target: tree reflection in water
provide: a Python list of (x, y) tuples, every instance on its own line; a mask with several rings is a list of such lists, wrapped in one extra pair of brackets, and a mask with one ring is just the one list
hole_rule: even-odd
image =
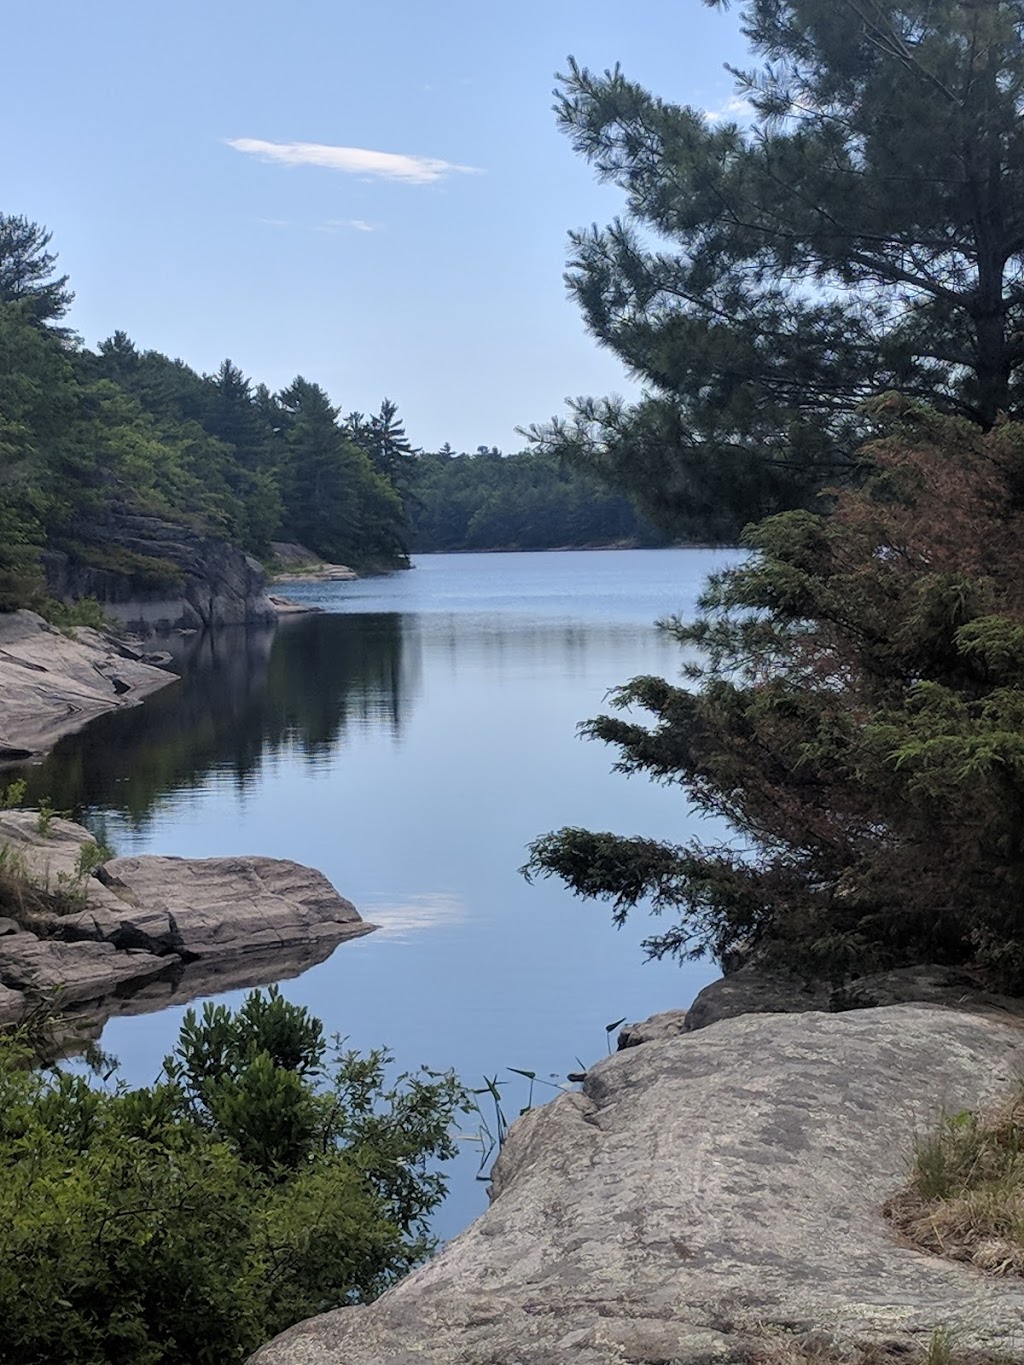
[(5, 779), (25, 778), (29, 805), (47, 797), (57, 809), (80, 817), (99, 807), (122, 812), (137, 829), (145, 826), (159, 797), (200, 785), (211, 771), (230, 772), (241, 789), (249, 785), (263, 757), (289, 747), (314, 760), (331, 749), (350, 727), (370, 724), (399, 734), (420, 686), (415, 633), (407, 638), (401, 613), (299, 617), (266, 629), (228, 628), (159, 644), (174, 651), (171, 668), (181, 674), (181, 681), (151, 696), (143, 705), (97, 719), (81, 733), (64, 738), (42, 764), (5, 770)]

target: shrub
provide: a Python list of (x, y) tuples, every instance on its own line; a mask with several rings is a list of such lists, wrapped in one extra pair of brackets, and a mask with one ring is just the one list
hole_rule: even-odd
[(937, 1130), (918, 1141), (910, 1186), (886, 1204), (886, 1214), (912, 1242), (928, 1253), (968, 1262), (981, 1269), (1000, 1274), (1024, 1275), (1024, 1089), (985, 1113), (966, 1111), (946, 1116)]
[(0, 1352), (4, 1364), (228, 1365), (301, 1317), (375, 1297), (432, 1249), (425, 1221), (446, 1190), (435, 1163), (455, 1154), (449, 1128), (464, 1094), (451, 1075), (418, 1074), (387, 1083), (388, 1055), (378, 1051), (363, 1057), (328, 1049), (319, 1022), (272, 991), (251, 993), (237, 1014), (213, 1005), (186, 1015), (177, 1047), (152, 1088), (99, 1090), (84, 1076), (29, 1069), (23, 1039), (0, 1038)]

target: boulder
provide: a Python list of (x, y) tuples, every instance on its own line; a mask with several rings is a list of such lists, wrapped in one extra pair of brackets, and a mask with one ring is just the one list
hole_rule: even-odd
[(306, 547), (294, 542), (271, 542), (271, 551), (279, 567), (273, 576), (273, 582), (306, 581), (352, 581), (358, 579), (358, 574), (348, 566), (323, 562), (319, 556)]
[(57, 1008), (94, 1000), (130, 983), (138, 984), (166, 972), (170, 962), (152, 955), (120, 952), (110, 942), (66, 941), (39, 938), (27, 932), (3, 939), (0, 949), (0, 985), (21, 996), (21, 1008), (15, 1008), (17, 1001), (8, 1001), (12, 1019), (21, 1016), (27, 1000), (53, 996)]
[(320, 872), (289, 861), (257, 857), (197, 859), (145, 856), (112, 859), (83, 875), (80, 860), (82, 846), (94, 843), (87, 829), (55, 816), (40, 831), (37, 813), (29, 811), (0, 812), (0, 846), (11, 850), (14, 862), (35, 885), (62, 896), (62, 908), (22, 918), (20, 932), (0, 934), (0, 1023), (16, 1020), (55, 991), (57, 1007), (76, 1006), (76, 1013), (95, 1026), (112, 1014), (124, 1012), (128, 996), (140, 995), (140, 1009), (157, 1009), (205, 994), (284, 979), (327, 957), (340, 942), (373, 930)]
[(838, 1345), (880, 1341), (927, 1347), (937, 1326), (955, 1329), (958, 1348), (1017, 1349), (1024, 1315), (1024, 1284), (919, 1253), (898, 1241), (882, 1214), (882, 1203), (905, 1182), (916, 1134), (938, 1122), (943, 1111), (978, 1106), (1016, 1084), (1024, 1056), (1024, 1031), (996, 1019), (923, 1004), (832, 1013), (748, 1015), (616, 1053), (589, 1070), (582, 1093), (566, 1094), (515, 1122), (494, 1170), (491, 1208), (433, 1260), (368, 1306), (340, 1309), (300, 1323), (254, 1354), (250, 1365), (650, 1365), (743, 1361), (766, 1339), (823, 1333)]
[(653, 1016), (644, 1021), (625, 1025), (618, 1034), (617, 1043), (618, 1050), (634, 1047), (652, 1041), (658, 1041), (679, 1036), (687, 1030), (687, 1010), (676, 1010), (664, 1012)]
[(352, 904), (340, 896), (322, 873), (291, 861), (259, 857), (192, 859), (151, 856), (113, 858), (98, 870), (98, 881), (117, 898), (116, 911), (107, 900), (97, 912), (86, 910), (74, 918), (76, 928), (92, 925), (94, 935), (123, 948), (141, 948), (158, 955), (176, 953), (187, 959), (266, 952), (302, 944), (335, 943), (370, 931)]
[(0, 696), (4, 697), (0, 718), (0, 761), (22, 760), (44, 754), (64, 735), (79, 729), (97, 716), (109, 711), (135, 705), (152, 692), (178, 680), (175, 675), (145, 661), (137, 652), (94, 630), (79, 628), (68, 634), (60, 632), (33, 612), (23, 610), (0, 615)]
[(854, 1009), (913, 1002), (940, 1004), (959, 1009), (989, 1009), (1015, 1016), (1024, 1016), (1024, 1000), (989, 991), (964, 969), (931, 964), (921, 964), (863, 976), (837, 986), (821, 983), (810, 984), (798, 977), (748, 964), (703, 988), (685, 1014), (685, 1028), (689, 1031), (703, 1028), (713, 1023), (751, 1013), (794, 1013), (821, 1010), (839, 1012)]

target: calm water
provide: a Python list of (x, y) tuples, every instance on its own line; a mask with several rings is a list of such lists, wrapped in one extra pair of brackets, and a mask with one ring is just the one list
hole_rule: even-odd
[[(611, 774), (612, 751), (576, 738), (575, 724), (601, 710), (607, 689), (642, 672), (678, 676), (681, 651), (652, 626), (657, 617), (691, 610), (706, 573), (736, 557), (728, 552), (666, 550), (422, 557), (411, 572), (351, 584), (307, 585), (291, 593), (325, 609), (325, 614), (287, 621), (275, 633), (231, 631), (189, 643), (184, 679), (130, 712), (100, 720), (31, 772), (33, 791), (79, 813), (121, 853), (157, 852), (195, 856), (261, 853), (317, 865), (380, 931), (349, 945), (283, 988), (359, 1049), (388, 1044), (402, 1067), (453, 1065), (468, 1084), (514, 1067), (562, 1077), (606, 1051), (606, 1023), (685, 1005), (714, 973), (710, 966), (645, 963), (640, 943), (651, 926), (644, 914), (616, 932), (605, 907), (578, 903), (555, 881), (528, 886), (517, 872), (532, 837), (566, 824), (679, 839), (698, 829), (680, 793)], [(111, 1020), (101, 1040), (132, 1084), (152, 1081), (176, 1033), (182, 1010)], [(485, 1187), (474, 1179), (480, 1153), (466, 1149), (436, 1229), (449, 1237), (483, 1209)], [(514, 1113), (525, 1100), (525, 1083), (508, 1076), (507, 1108)]]

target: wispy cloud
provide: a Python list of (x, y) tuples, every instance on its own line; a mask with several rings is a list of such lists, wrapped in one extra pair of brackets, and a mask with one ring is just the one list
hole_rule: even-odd
[(276, 142), (247, 138), (226, 139), (227, 145), (242, 153), (259, 157), (263, 160), (288, 166), (315, 166), (347, 174), (375, 177), (410, 184), (432, 184), (455, 174), (476, 174), (480, 169), (433, 158), (356, 148), (304, 142)]
[(375, 225), (362, 219), (352, 218), (354, 219), (330, 219), (316, 225), (316, 231), (331, 233), (343, 230), (352, 230), (365, 233), (371, 233), (378, 230)]
[(754, 113), (753, 105), (746, 97), (734, 94), (721, 106), (715, 109), (709, 109), (704, 111), (705, 116), (709, 122), (728, 121), (742, 121), (750, 118)]

